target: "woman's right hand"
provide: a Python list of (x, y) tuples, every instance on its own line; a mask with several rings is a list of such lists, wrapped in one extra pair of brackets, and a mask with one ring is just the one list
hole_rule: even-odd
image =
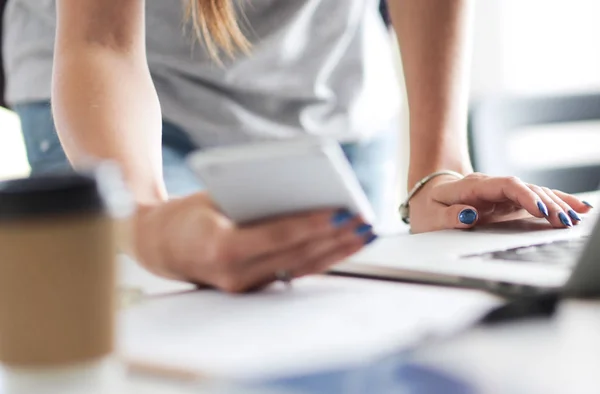
[(171, 200), (160, 205), (139, 209), (135, 216), (133, 231), (135, 256), (147, 269), (161, 276), (215, 287), (228, 292), (239, 293), (262, 287), (276, 280), (278, 272), (285, 272), (292, 278), (323, 272), (332, 265), (352, 255), (375, 238), (370, 225), (344, 211), (326, 210), (279, 217), (239, 227), (223, 215), (205, 193), (198, 193), (187, 197)]

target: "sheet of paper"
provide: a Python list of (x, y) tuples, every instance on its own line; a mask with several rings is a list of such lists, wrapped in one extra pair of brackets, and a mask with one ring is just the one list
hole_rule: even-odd
[[(122, 293), (137, 299), (138, 293), (141, 297), (165, 295), (193, 290), (197, 287), (188, 283), (172, 280), (165, 279), (154, 275), (142, 267), (134, 260), (124, 255), (120, 255), (118, 260), (119, 266), (119, 286)], [(138, 299), (133, 302), (137, 303)]]
[(184, 384), (173, 381), (166, 380), (148, 379), (133, 378), (126, 386), (126, 391), (118, 394), (212, 394), (297, 394), (287, 390), (277, 389), (263, 389), (249, 388), (227, 385), (208, 385), (204, 383), (196, 384)]
[(151, 299), (122, 312), (120, 322), (120, 349), (126, 356), (135, 359), (153, 360), (167, 365), (196, 370), (214, 377), (249, 379), (269, 377), (357, 363), (412, 344), (429, 335), (446, 334), (469, 325), (483, 313), (500, 302), (496, 297), (477, 291), (328, 276), (317, 276), (296, 280), (290, 289), (278, 284), (258, 293), (246, 295), (231, 295), (207, 290), (183, 293)]

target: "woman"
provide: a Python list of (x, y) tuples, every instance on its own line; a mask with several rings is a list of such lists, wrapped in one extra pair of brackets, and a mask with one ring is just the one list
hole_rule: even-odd
[[(139, 260), (151, 270), (165, 276), (217, 286), (225, 291), (240, 292), (281, 279), (317, 273), (354, 253), (375, 238), (367, 224), (342, 212), (320, 211), (269, 220), (238, 228), (219, 213), (185, 166), (182, 158), (193, 149), (270, 138), (285, 138), (304, 133), (337, 135), (375, 207), (387, 207), (394, 182), (388, 169), (394, 157), (395, 136), (398, 126), (399, 89), (394, 77), (391, 48), (375, 0), (255, 0), (238, 10), (227, 0), (186, 0), (189, 20), (182, 34), (179, 3), (153, 0), (125, 0), (56, 0), (57, 18), (52, 97), (54, 118), (61, 144), (35, 134), (37, 117), (48, 123), (49, 113), (41, 114), (32, 99), (40, 96), (36, 79), (22, 71), (21, 84), (30, 88), (29, 100), (12, 98), (23, 121), (30, 162), (35, 170), (61, 165), (66, 157), (76, 167), (92, 156), (118, 160), (139, 206), (134, 218), (135, 251)], [(469, 0), (399, 0), (390, 3), (390, 12), (401, 47), (410, 108), (411, 145), (409, 187), (426, 178), (427, 182), (410, 200), (411, 227), (415, 233), (450, 228), (469, 228), (478, 223), (502, 220), (526, 214), (547, 218), (554, 227), (571, 227), (589, 207), (575, 197), (524, 183), (514, 178), (495, 178), (472, 173), (467, 151), (465, 124), (467, 101), (468, 36), (472, 6)], [(22, 46), (25, 30), (41, 28), (42, 21), (51, 21), (53, 1), (13, 0), (13, 19), (9, 8), (7, 20), (16, 25), (19, 6), (47, 16), (38, 23), (11, 30), (20, 43), (6, 52), (14, 54), (8, 68), (10, 93), (11, 68), (19, 81), (19, 63), (36, 51)], [(48, 41), (49, 34), (37, 32), (38, 41)], [(193, 36), (199, 36), (203, 45), (194, 45)], [(443, 175), (429, 176), (443, 169)], [(168, 193), (182, 196), (168, 199)]]

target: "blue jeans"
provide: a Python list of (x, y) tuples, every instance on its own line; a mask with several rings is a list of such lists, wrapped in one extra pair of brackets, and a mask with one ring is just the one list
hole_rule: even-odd
[[(380, 221), (384, 223), (394, 210), (396, 191), (396, 155), (398, 127), (391, 125), (389, 129), (378, 133), (373, 139), (341, 145), (355, 172)], [(20, 118), (28, 160), (33, 174), (70, 169), (70, 165), (62, 148), (55, 130), (49, 102), (35, 102), (16, 105), (14, 108)], [(202, 186), (185, 161), (186, 156), (193, 151), (202, 148), (195, 145), (184, 131), (174, 124), (163, 120), (163, 133), (162, 142), (164, 179), (170, 195), (186, 195), (201, 190)]]

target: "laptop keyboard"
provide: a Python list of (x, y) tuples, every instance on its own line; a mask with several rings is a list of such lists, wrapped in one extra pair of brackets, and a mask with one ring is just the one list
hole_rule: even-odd
[(554, 264), (567, 266), (571, 266), (575, 264), (587, 241), (589, 236), (582, 237), (565, 240), (559, 240), (547, 243), (514, 248), (505, 250), (469, 256), (481, 258), (488, 260), (505, 260), (525, 263), (530, 262)]

